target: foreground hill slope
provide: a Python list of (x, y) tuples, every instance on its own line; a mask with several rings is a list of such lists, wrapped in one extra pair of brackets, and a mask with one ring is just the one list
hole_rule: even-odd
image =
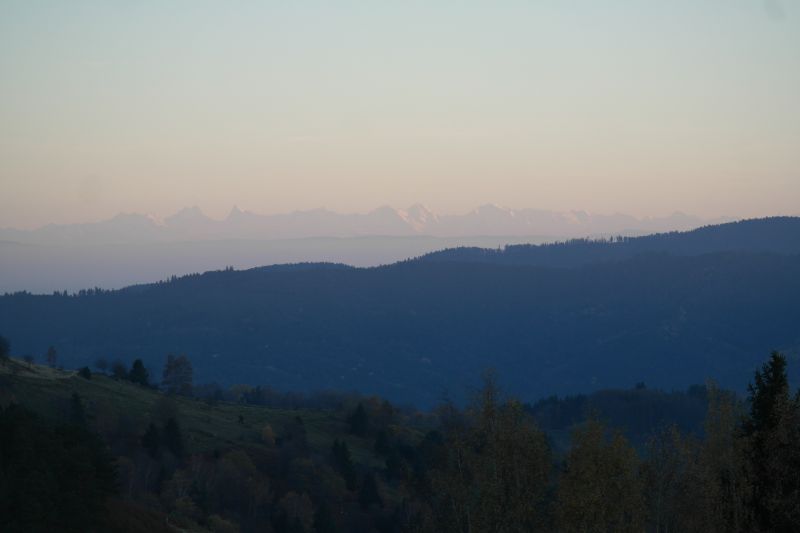
[[(79, 296), (14, 294), (0, 298), (0, 325), (18, 354), (41, 354), (52, 344), (67, 366), (90, 365), (97, 356), (127, 361), (140, 356), (152, 368), (160, 367), (167, 352), (187, 352), (195, 367), (197, 381), (260, 383), (291, 390), (338, 389), (374, 393), (423, 406), (433, 404), (446, 394), (458, 400), (485, 367), (494, 366), (506, 388), (528, 401), (542, 396), (629, 386), (643, 379), (655, 387), (680, 388), (714, 377), (724, 386), (741, 389), (763, 353), (776, 348), (795, 355), (800, 347), (800, 259), (791, 248), (798, 235), (795, 219), (772, 219), (716, 228), (723, 233), (736, 230), (739, 240), (726, 241), (711, 228), (701, 230), (733, 250), (702, 253), (700, 245), (691, 245), (697, 232), (663, 237), (687, 254), (645, 252), (623, 260), (592, 262), (570, 268), (468, 261), (413, 261), (370, 270), (324, 265), (213, 272), (112, 292), (89, 292)], [(769, 224), (775, 225), (770, 254), (755, 247), (759, 240), (742, 237), (751, 233), (770, 240)], [(595, 244), (601, 251), (618, 244)]]
[[(75, 531), (166, 532), (291, 531), (291, 511), (299, 506), (308, 521), (321, 519), (313, 511), (334, 507), (350, 521), (369, 521), (371, 512), (360, 510), (359, 501), (365, 489), (357, 490), (356, 481), (370, 478), (383, 508), (393, 509), (409, 494), (395, 484), (385, 484), (378, 490), (374, 477), (383, 472), (386, 458), (375, 451), (376, 433), (382, 433), (386, 444), (413, 446), (423, 438), (420, 430), (387, 406), (383, 418), (366, 418), (364, 431), (356, 435), (348, 418), (354, 401), (369, 414), (378, 400), (340, 395), (323, 408), (273, 408), (228, 398), (216, 400), (165, 394), (154, 388), (100, 374), (66, 371), (11, 359), (1, 359), (0, 368), (0, 459), (3, 488), (12, 487), (11, 494), (5, 493), (0, 521), (1, 531)], [(337, 460), (336, 449), (343, 450), (346, 469)], [(26, 497), (35, 503), (25, 506)], [(309, 494), (318, 504), (313, 508)]]
[(96, 373), (89, 379), (82, 378), (78, 372), (63, 370), (13, 360), (8, 364), (0, 366), (0, 408), (10, 403), (16, 403), (42, 416), (53, 424), (69, 420), (70, 400), (73, 394), (77, 394), (85, 405), (87, 416), (100, 431), (124, 431), (134, 434), (144, 434), (150, 421), (169, 416), (176, 416), (180, 421), (187, 453), (210, 453), (216, 450), (240, 446), (264, 447), (263, 428), (270, 425), (278, 435), (285, 426), (293, 425), (298, 417), (302, 419), (309, 447), (313, 452), (326, 455), (336, 439), (348, 443), (357, 462), (375, 463), (370, 442), (348, 434), (344, 415), (329, 409), (281, 409), (223, 401), (211, 403), (193, 397), (167, 396), (158, 390)]

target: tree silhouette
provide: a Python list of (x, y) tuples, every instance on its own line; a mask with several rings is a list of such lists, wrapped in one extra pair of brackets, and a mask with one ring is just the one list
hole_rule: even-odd
[(559, 484), (557, 507), (557, 519), (560, 531), (568, 532), (597, 531), (637, 532), (644, 530), (645, 510), (643, 487), (638, 474), (639, 467), (636, 453), (620, 433), (607, 440), (605, 428), (599, 421), (591, 420), (574, 432), (572, 447), (566, 458), (566, 467)]
[(111, 374), (114, 379), (119, 380), (124, 380), (128, 379), (128, 372), (126, 367), (124, 363), (120, 360), (116, 360), (111, 366)]
[(162, 385), (168, 394), (191, 395), (193, 379), (193, 371), (191, 363), (187, 356), (183, 355), (176, 356), (169, 354), (163, 372)]
[(98, 370), (103, 373), (105, 373), (109, 367), (109, 364), (107, 359), (102, 357), (96, 359), (94, 363), (94, 367)]
[(520, 403), (512, 399), (503, 399), (492, 372), (484, 374), (484, 387), (476, 396), (470, 408), (462, 413), (454, 405), (447, 405), (440, 412), (445, 439), (443, 456), (432, 476), (434, 502), (439, 514), (439, 529), (447, 531), (534, 531), (541, 529), (543, 518), (541, 509), (551, 467), (549, 448), (545, 436), (525, 413)]
[(149, 374), (143, 363), (141, 359), (136, 359), (133, 363), (130, 371), (128, 374), (128, 379), (134, 383), (144, 386), (149, 386)]
[(742, 426), (742, 433), (747, 442), (746, 454), (750, 473), (752, 477), (752, 492), (751, 503), (758, 529), (766, 531), (789, 531), (795, 529), (800, 522), (800, 448), (800, 395), (791, 398), (786, 370), (787, 360), (780, 352), (773, 352), (768, 362), (755, 372), (753, 383), (749, 385), (750, 414)]

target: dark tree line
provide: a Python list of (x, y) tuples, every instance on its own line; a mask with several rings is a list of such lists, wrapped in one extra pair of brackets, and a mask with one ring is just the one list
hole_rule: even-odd
[(358, 390), (427, 408), (435, 406), (445, 385), (460, 404), (467, 399), (460, 394), (488, 364), (496, 365), (507, 389), (528, 403), (552, 392), (555, 383), (570, 383), (570, 390), (623, 387), (647, 377), (649, 386), (667, 390), (713, 376), (725, 387), (740, 387), (757, 361), (753, 354), (769, 345), (794, 346), (800, 314), (800, 258), (795, 254), (773, 256), (759, 253), (705, 253), (698, 255), (636, 255), (623, 261), (596, 261), (582, 268), (547, 268), (533, 265), (421, 261), (370, 269), (353, 269), (318, 266), (209, 273), (182, 278), (170, 284), (142, 286), (90, 297), (0, 296), (0, 323), (21, 353), (45, 353), (44, 339), (59, 339), (59, 360), (68, 367), (109, 353), (134, 354), (154, 368), (175, 347), (193, 355), (195, 382), (222, 378), (227, 383), (251, 383), (255, 368), (282, 390)]
[[(193, 385), (193, 371), (190, 359), (185, 355), (177, 355), (169, 354), (166, 360), (162, 375), (161, 388), (169, 394), (177, 394), (191, 397)], [(129, 370), (121, 360), (114, 361), (110, 366), (106, 358), (98, 358), (94, 364), (95, 368), (104, 374), (110, 367), (110, 374), (114, 379), (128, 381), (144, 387), (152, 387), (156, 386), (151, 381), (150, 371), (146, 368), (142, 360), (137, 358), (132, 363)], [(85, 377), (90, 377), (90, 372), (87, 366), (80, 370)]]
[[(172, 387), (156, 394), (145, 425), (134, 425), (123, 415), (118, 424), (98, 424), (90, 405), (76, 393), (67, 401), (63, 425), (43, 421), (15, 404), (0, 412), (0, 515), (0, 529), (10, 531), (62, 530), (89, 531), (108, 521), (108, 508), (117, 498), (167, 517), (171, 525), (188, 530), (302, 532), (362, 531), (384, 533), (416, 532), (503, 533), (546, 531), (575, 532), (742, 532), (797, 531), (800, 521), (800, 394), (789, 389), (786, 358), (777, 352), (755, 373), (746, 402), (709, 384), (702, 392), (707, 411), (701, 432), (685, 431), (675, 424), (654, 429), (642, 450), (597, 415), (575, 421), (568, 447), (558, 450), (538, 423), (533, 410), (501, 392), (491, 372), (467, 408), (445, 403), (427, 418), (399, 410), (376, 398), (347, 398), (331, 410), (341, 428), (326, 454), (312, 446), (312, 432), (304, 416), (315, 411), (296, 411), (280, 425), (249, 429), (248, 408), (240, 412), (236, 427), (252, 436), (210, 451), (197, 452), (186, 435), (176, 395), (191, 393), (184, 385), (189, 374), (180, 357), (167, 358)], [(210, 416), (219, 416), (214, 406), (185, 398), (196, 403)]]

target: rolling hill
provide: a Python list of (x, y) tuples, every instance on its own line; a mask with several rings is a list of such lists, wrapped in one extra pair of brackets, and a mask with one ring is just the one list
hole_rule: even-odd
[[(751, 221), (610, 243), (581, 241), (554, 246), (508, 248), (503, 252), (479, 252), (491, 260), (476, 260), (461, 250), (377, 268), (365, 269), (323, 264), (210, 272), (117, 291), (90, 291), (74, 296), (17, 294), (0, 297), (0, 331), (12, 341), (16, 354), (40, 354), (53, 344), (66, 367), (90, 364), (97, 356), (127, 361), (140, 356), (152, 369), (159, 369), (167, 353), (188, 353), (195, 367), (197, 381), (267, 384), (282, 390), (356, 390), (422, 406), (431, 405), (447, 395), (459, 401), (486, 367), (495, 367), (505, 388), (528, 401), (544, 396), (629, 386), (641, 380), (660, 388), (681, 388), (711, 378), (738, 391), (770, 349), (782, 349), (794, 358), (800, 346), (800, 268), (798, 220), (781, 218)], [(525, 260), (506, 260), (516, 254)]]
[(800, 217), (770, 217), (706, 226), (687, 232), (673, 232), (634, 237), (619, 236), (609, 240), (578, 239), (550, 244), (515, 244), (496, 249), (488, 249), (477, 247), (458, 247), (425, 254), (419, 259), (423, 261), (470, 262), (567, 267), (607, 261), (618, 261), (646, 253), (665, 253), (687, 256), (721, 252), (773, 253), (791, 255), (800, 254)]

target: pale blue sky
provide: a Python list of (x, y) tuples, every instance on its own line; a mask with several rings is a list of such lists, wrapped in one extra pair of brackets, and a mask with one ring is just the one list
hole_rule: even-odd
[(401, 207), (420, 201), (439, 212), (461, 212), (487, 201), (510, 206), (658, 215), (680, 210), (707, 216), (749, 216), (800, 212), (800, 0), (509, 1), (337, 2), (100, 2), (0, 1), (0, 227), (101, 219), (126, 210), (164, 215), (194, 203), (218, 217), (234, 205), (264, 213), (325, 206), (339, 211), (364, 211), (385, 203)]

